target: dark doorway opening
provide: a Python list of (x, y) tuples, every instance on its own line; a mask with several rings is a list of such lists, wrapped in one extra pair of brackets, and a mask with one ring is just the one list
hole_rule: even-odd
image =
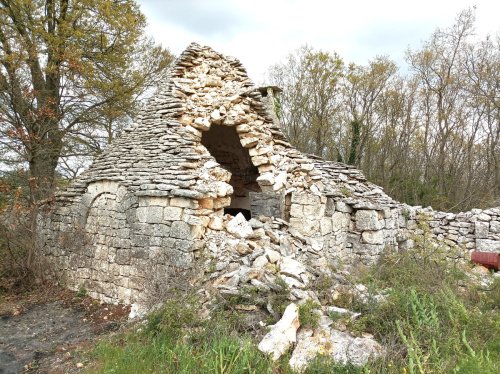
[(232, 174), (230, 182), (234, 191), (231, 200), (230, 206), (225, 209), (225, 213), (235, 215), (241, 212), (247, 219), (251, 218), (249, 192), (260, 192), (261, 190), (257, 182), (258, 172), (258, 168), (253, 165), (248, 151), (241, 145), (240, 140), (235, 128), (221, 125), (211, 125), (210, 129), (202, 134), (202, 138), (201, 142), (220, 165)]

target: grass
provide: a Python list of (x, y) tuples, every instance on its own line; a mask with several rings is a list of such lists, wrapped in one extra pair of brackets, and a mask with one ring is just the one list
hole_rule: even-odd
[[(342, 306), (363, 313), (360, 318), (345, 321), (353, 334), (372, 333), (386, 349), (386, 355), (362, 367), (339, 365), (326, 356), (319, 356), (309, 366), (306, 373), (402, 373), (411, 374), (434, 373), (500, 373), (500, 279), (496, 279), (487, 289), (477, 287), (459, 267), (443, 258), (442, 252), (422, 241), (415, 251), (385, 254), (377, 265), (352, 278), (353, 284), (360, 283), (367, 285), (368, 293), (375, 295), (386, 289), (384, 301), (378, 301), (369, 295), (363, 302), (353, 293), (346, 297)], [(247, 332), (252, 330), (240, 328), (241, 323), (231, 307), (217, 308), (210, 320), (200, 320), (199, 315), (200, 306), (196, 298), (183, 296), (169, 300), (162, 309), (150, 315), (146, 324), (137, 329), (100, 343), (95, 347), (90, 360), (96, 363), (90, 371), (98, 373), (260, 373), (284, 374), (293, 373), (287, 363), (291, 352), (277, 362), (273, 362), (256, 348), (258, 340)], [(318, 324), (317, 304), (311, 300), (299, 305), (299, 316), (302, 327), (313, 328)], [(264, 295), (265, 302), (274, 302), (276, 310), (287, 303), (288, 288), (282, 287), (273, 295)], [(245, 289), (245, 297), (234, 302), (256, 303), (263, 295)], [(341, 319), (340, 315), (332, 315), (333, 319)], [(325, 285), (321, 292), (329, 293)]]
[(320, 305), (316, 302), (308, 298), (304, 303), (300, 304), (298, 308), (300, 326), (304, 328), (308, 328), (313, 329), (317, 328), (319, 325), (320, 315), (318, 312)]
[(425, 256), (412, 252), (402, 254), (385, 256), (376, 268), (371, 271), (365, 279), (370, 281), (375, 289), (391, 288), (387, 298), (383, 303), (374, 303), (364, 310), (363, 316), (354, 322), (352, 328), (370, 332), (388, 348), (386, 360), (371, 368), (376, 372), (399, 373), (500, 373), (500, 317), (498, 312), (500, 280), (497, 278), (488, 291), (480, 291), (460, 270), (444, 260), (431, 256)]
[[(135, 326), (134, 330), (98, 343), (90, 354), (89, 361), (96, 363), (87, 371), (91, 373), (172, 373), (261, 374), (293, 374), (288, 362), (291, 351), (277, 362), (273, 362), (268, 356), (258, 351), (256, 342), (251, 336), (238, 333), (234, 321), (221, 311), (216, 312), (210, 320), (202, 320), (197, 316), (200, 306), (195, 297), (174, 298), (167, 302), (161, 310), (151, 314), (144, 325)], [(336, 364), (322, 357), (312, 363), (305, 373), (362, 373), (361, 369)], [(314, 310), (317, 304), (311, 303), (310, 307), (306, 308), (307, 315)]]

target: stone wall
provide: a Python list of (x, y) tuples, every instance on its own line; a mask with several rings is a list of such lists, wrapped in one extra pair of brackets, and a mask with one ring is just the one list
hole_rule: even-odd
[[(258, 88), (253, 86), (240, 62), (193, 43), (177, 60), (159, 94), (148, 103), (140, 115), (139, 123), (127, 130), (96, 158), (92, 166), (55, 197), (39, 218), (39, 250), (52, 264), (52, 275), (62, 279), (67, 286), (74, 289), (84, 287), (90, 295), (103, 301), (133, 303), (161, 288), (190, 285), (185, 277), (194, 270), (197, 258), (203, 259), (207, 251), (229, 243), (237, 251), (244, 251), (241, 240), (251, 234), (249, 248), (257, 253), (271, 246), (287, 256), (292, 255), (314, 266), (323, 267), (335, 261), (348, 265), (373, 264), (387, 247), (403, 250), (412, 247), (412, 237), (420, 232), (422, 222), (429, 225), (436, 240), (449, 246), (462, 246), (466, 249), (500, 251), (499, 208), (458, 214), (449, 214), (405, 205), (393, 200), (379, 187), (367, 181), (361, 172), (349, 165), (321, 160), (315, 156), (302, 154), (286, 141), (278, 124), (268, 112), (266, 102)], [(228, 207), (249, 209), (253, 216), (251, 233), (243, 231), (245, 224), (223, 214)], [(229, 126), (232, 139), (220, 139), (227, 131)], [(269, 99), (273, 93), (265, 89)]]
[(191, 268), (194, 259), (193, 251), (203, 245), (200, 239), (203, 227), (192, 217), (194, 209), (198, 207), (195, 201), (184, 198), (138, 197), (128, 194), (125, 188), (114, 182), (99, 181), (91, 184), (75, 209), (52, 209), (40, 219), (38, 235), (41, 253), (51, 259), (53, 276), (72, 289), (85, 288), (92, 297), (108, 302), (116, 302), (133, 303), (140, 299), (147, 285), (157, 280), (170, 279)]

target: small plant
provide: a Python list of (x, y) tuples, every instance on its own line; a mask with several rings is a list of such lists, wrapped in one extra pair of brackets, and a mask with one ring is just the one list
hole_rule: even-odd
[(319, 326), (320, 313), (318, 313), (318, 309), (320, 306), (318, 303), (308, 298), (304, 303), (300, 304), (298, 308), (299, 318), (300, 325), (305, 328), (311, 328), (313, 329)]
[(343, 313), (338, 312), (334, 311), (332, 311), (328, 313), (328, 317), (334, 322), (345, 319), (346, 317), (347, 316)]
[(268, 302), (273, 312), (273, 318), (277, 321), (282, 316), (286, 308), (289, 303), (290, 290), (287, 284), (282, 278), (278, 276), (275, 281), (275, 288), (272, 293), (269, 294), (268, 298)]
[(76, 294), (76, 297), (81, 298), (83, 298), (87, 296), (87, 291), (85, 287), (84, 286), (80, 286)]
[(353, 194), (351, 190), (345, 186), (340, 188), (340, 192), (346, 197), (352, 197)]
[(407, 222), (408, 222), (409, 219), (410, 221), (410, 215), (411, 217), (410, 210), (405, 208), (401, 210), (401, 214), (404, 218), (406, 223)]

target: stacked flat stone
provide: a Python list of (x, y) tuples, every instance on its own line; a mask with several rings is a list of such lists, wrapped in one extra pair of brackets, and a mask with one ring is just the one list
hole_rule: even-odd
[[(500, 252), (499, 209), (452, 214), (404, 205), (392, 199), (379, 187), (369, 182), (359, 170), (341, 163), (324, 161), (314, 156), (302, 154), (287, 142), (269, 108), (269, 102), (252, 83), (238, 60), (224, 56), (207, 47), (192, 43), (177, 59), (159, 93), (148, 102), (134, 126), (128, 129), (95, 159), (91, 167), (56, 196), (39, 217), (38, 243), (53, 277), (62, 277), (65, 284), (74, 289), (85, 287), (91, 296), (107, 302), (137, 303), (152, 293), (158, 287), (171, 285), (197, 271), (197, 259), (216, 250), (221, 259), (215, 266), (222, 272), (226, 265), (233, 271), (251, 266), (258, 257), (261, 264), (277, 254), (301, 262), (310, 273), (337, 260), (344, 264), (373, 264), (386, 247), (406, 249), (412, 246), (412, 236), (420, 232), (423, 221), (429, 225), (434, 239), (447, 246), (458, 246), (470, 251), (476, 249)], [(223, 210), (230, 206), (233, 193), (230, 172), (221, 166), (202, 143), (202, 135), (214, 125), (233, 127), (241, 144), (258, 173), (256, 180), (260, 191), (250, 195), (250, 206), (254, 219), (255, 240), (235, 235), (239, 226)], [(291, 276), (288, 280), (298, 296), (307, 280)], [(249, 256), (233, 255), (238, 248)], [(237, 288), (242, 283), (233, 279), (230, 283)]]

